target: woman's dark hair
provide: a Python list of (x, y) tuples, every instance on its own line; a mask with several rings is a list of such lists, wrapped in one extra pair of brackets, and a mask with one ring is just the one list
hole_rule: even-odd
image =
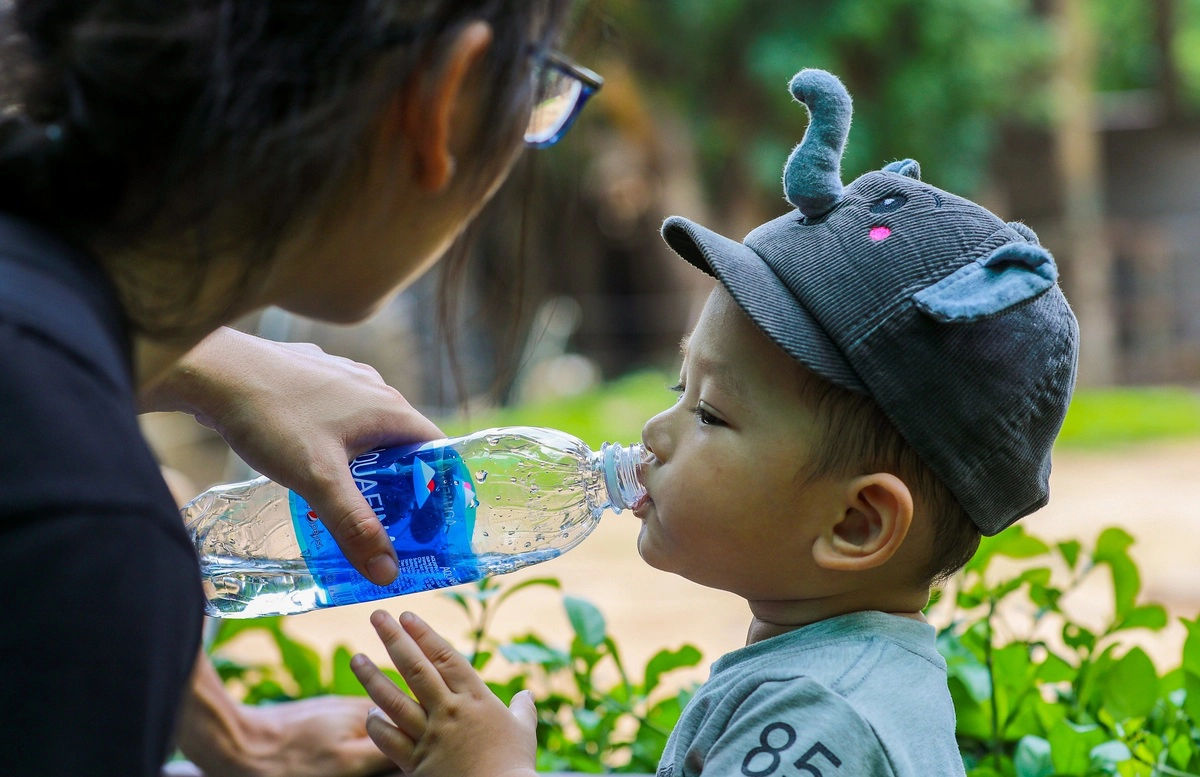
[[(163, 244), (182, 251), (195, 270), (191, 293), (196, 294), (208, 262), (224, 248), (236, 247), (251, 272), (261, 271), (292, 224), (323, 209), (365, 165), (365, 139), (375, 117), (419, 65), (435, 66), (448, 38), (474, 19), (490, 22), (495, 36), (481, 68), (485, 105), (477, 149), (481, 175), (518, 139), (530, 98), (529, 48), (549, 46), (570, 0), (17, 0), (0, 4), (0, 209), (37, 219), (94, 245), (120, 250)], [(136, 326), (160, 334), (185, 331), (196, 322), (172, 321), (168, 311), (181, 300), (150, 293), (129, 311)]]

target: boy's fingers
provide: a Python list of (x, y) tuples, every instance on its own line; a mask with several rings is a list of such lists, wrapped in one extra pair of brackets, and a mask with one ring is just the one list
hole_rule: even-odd
[(360, 654), (351, 659), (350, 667), (370, 697), (401, 731), (413, 739), (418, 739), (424, 732), (428, 719), (424, 709), (406, 694), (388, 677), (381, 672), (366, 656)]
[(406, 773), (410, 773), (414, 765), (412, 761), (415, 747), (414, 740), (387, 720), (381, 711), (373, 710), (367, 715), (366, 728), (368, 735), (377, 748)]
[(422, 705), (439, 705), (450, 692), (438, 669), (426, 656), (410, 635), (385, 611), (380, 610), (373, 613), (370, 619), (396, 667), (400, 672)]
[(510, 712), (518, 722), (532, 737), (536, 737), (537, 717), (537, 712), (532, 693), (528, 690), (520, 692), (513, 697), (509, 706)]
[(466, 659), (451, 645), (416, 615), (410, 612), (400, 614), (400, 625), (412, 638), (437, 671), (451, 692), (464, 693), (475, 691), (486, 687), (479, 675)]

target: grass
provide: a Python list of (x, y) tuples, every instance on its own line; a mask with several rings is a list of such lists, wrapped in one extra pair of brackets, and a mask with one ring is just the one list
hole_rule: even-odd
[(664, 372), (638, 372), (618, 379), (582, 394), (549, 402), (508, 408), (472, 415), (470, 419), (454, 419), (438, 423), (447, 434), (456, 435), (494, 426), (521, 425), (554, 428), (574, 434), (590, 446), (597, 447), (604, 441), (627, 443), (640, 441), (642, 427), (646, 420), (672, 404), (675, 395), (666, 389), (674, 382)]
[(1104, 447), (1119, 444), (1200, 437), (1200, 394), (1182, 387), (1149, 387), (1145, 388), (1093, 389), (1078, 391), (1068, 412), (1059, 440), (1060, 445), (1073, 448)]
[[(671, 404), (673, 396), (666, 388), (674, 382), (673, 377), (661, 372), (639, 372), (618, 379), (583, 394), (549, 402), (502, 409), (473, 415), (469, 420), (458, 418), (442, 422), (443, 430), (452, 435), (494, 426), (517, 425), (540, 426), (560, 429), (576, 435), (593, 447), (607, 441), (628, 443), (638, 441), (645, 421)], [(1148, 387), (1142, 388), (1084, 389), (1078, 391), (1070, 408), (1058, 441), (1059, 446), (1075, 449), (1100, 448), (1131, 443), (1200, 438), (1200, 393), (1181, 387)]]

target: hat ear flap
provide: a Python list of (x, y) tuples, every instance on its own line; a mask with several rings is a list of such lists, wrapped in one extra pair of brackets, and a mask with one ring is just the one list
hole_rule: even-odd
[(1020, 304), (1036, 298), (1054, 286), (1058, 277), (1056, 265), (1050, 253), (1039, 245), (1023, 242), (1010, 242), (998, 248), (986, 256), (961, 268), (946, 278), (914, 295), (913, 299), (919, 309), (931, 318), (946, 323), (972, 322), (1000, 314)]
[(919, 181), (921, 178), (921, 172), (919, 163), (911, 158), (890, 163), (882, 169), (886, 172), (896, 173)]

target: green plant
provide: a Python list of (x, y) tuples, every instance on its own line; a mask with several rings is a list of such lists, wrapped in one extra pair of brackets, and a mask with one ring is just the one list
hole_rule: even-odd
[(664, 692), (661, 680), (670, 671), (699, 664), (702, 655), (694, 646), (685, 645), (676, 650), (660, 650), (646, 664), (641, 682), (631, 679), (600, 610), (586, 600), (564, 595), (564, 610), (574, 633), (569, 647), (553, 646), (533, 632), (501, 644), (487, 635), (487, 626), (495, 609), (516, 591), (533, 586), (560, 587), (554, 579), (530, 579), (504, 589), (494, 579), (485, 579), (465, 589), (446, 593), (464, 611), (471, 625), (472, 651), (466, 655), (480, 671), (497, 653), (518, 670), (507, 681), (487, 683), (506, 704), (518, 692), (528, 688), (535, 692), (539, 714), (538, 736), (538, 769), (551, 771), (653, 773), (668, 737), (694, 688)]
[[(533, 632), (501, 643), (488, 630), (496, 609), (517, 592), (535, 587), (559, 588), (559, 581), (547, 578), (529, 579), (504, 587), (493, 577), (445, 593), (467, 617), (470, 648), (464, 654), (477, 670), (484, 671), (498, 655), (510, 664), (506, 679), (487, 681), (490, 688), (507, 704), (518, 691), (533, 690), (538, 706), (538, 764), (539, 770), (608, 773), (653, 773), (668, 736), (695, 688), (667, 689), (662, 679), (673, 670), (698, 665), (702, 654), (692, 645), (660, 650), (646, 664), (640, 682), (630, 677), (600, 609), (580, 598), (563, 596), (563, 606), (574, 636), (568, 646), (554, 646)], [(267, 632), (279, 650), (280, 665), (245, 665), (214, 655), (214, 661), (224, 681), (242, 691), (246, 703), (276, 702), (330, 693), (366, 695), (349, 668), (350, 650), (337, 646), (330, 661), (323, 663), (316, 651), (286, 634), (283, 618), (223, 621), (209, 650), (215, 651), (239, 634), (254, 630)], [(383, 670), (403, 688), (408, 688), (395, 670)]]
[[(1121, 529), (1103, 530), (1089, 552), (1077, 540), (1049, 544), (1015, 527), (984, 542), (976, 556), (943, 595), (954, 597), (954, 622), (940, 633), (939, 647), (948, 662), (950, 687), (956, 710), (960, 744), (970, 777), (1047, 777), (1057, 775), (1183, 776), (1200, 774), (1200, 742), (1195, 725), (1200, 711), (1200, 621), (1182, 621), (1188, 630), (1180, 666), (1160, 676), (1149, 656), (1139, 647), (1129, 647), (1123, 637), (1133, 629), (1163, 630), (1169, 619), (1163, 606), (1138, 602), (1140, 574), (1128, 551), (1134, 540)], [(1085, 626), (1062, 606), (1065, 598), (1103, 568), (1111, 579), (1112, 613), (1099, 628)], [(1019, 569), (993, 580), (988, 574), (999, 557), (1020, 560)], [(1021, 627), (1013, 625), (1018, 616), (1026, 621)]]
[[(1051, 777), (1056, 775), (1142, 777), (1200, 777), (1200, 618), (1181, 621), (1187, 630), (1179, 666), (1161, 674), (1145, 652), (1124, 639), (1134, 630), (1161, 631), (1169, 621), (1164, 607), (1139, 601), (1141, 574), (1128, 552), (1134, 540), (1122, 529), (1105, 529), (1089, 549), (1077, 540), (1049, 543), (1032, 536), (1018, 526), (985, 540), (975, 558), (940, 593), (930, 612), (936, 616), (947, 610), (948, 625), (939, 633), (939, 647), (948, 664), (949, 685), (957, 716), (959, 742), (970, 777)], [(667, 688), (661, 680), (670, 671), (699, 664), (701, 653), (691, 645), (656, 653), (645, 666), (640, 682), (630, 676), (600, 610), (582, 599), (564, 595), (562, 604), (573, 633), (569, 646), (555, 646), (533, 631), (508, 641), (497, 640), (489, 630), (497, 608), (515, 594), (536, 587), (561, 587), (550, 578), (528, 579), (505, 587), (493, 577), (445, 593), (466, 615), (470, 648), (464, 655), (481, 671), (501, 657), (508, 668), (488, 684), (505, 703), (524, 688), (534, 691), (539, 713), (538, 765), (541, 770), (653, 773), (667, 738), (695, 688)], [(280, 651), (279, 666), (247, 666), (216, 658), (222, 677), (241, 688), (250, 704), (330, 693), (363, 694), (349, 667), (350, 651), (339, 646), (325, 663), (313, 649), (286, 635), (283, 618), (223, 621), (212, 649), (249, 630), (267, 631)], [(1112, 612), (1099, 626), (1084, 624), (1064, 603), (1097, 574), (1107, 578)]]

